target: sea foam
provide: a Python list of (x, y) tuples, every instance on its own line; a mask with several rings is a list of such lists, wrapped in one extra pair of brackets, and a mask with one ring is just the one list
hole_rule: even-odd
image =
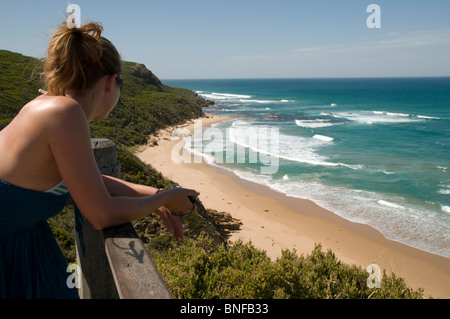
[(410, 114), (379, 111), (371, 111), (373, 112), (365, 111), (357, 111), (353, 112), (340, 112), (332, 115), (337, 118), (343, 118), (355, 122), (370, 124), (391, 124), (396, 123), (419, 122), (425, 120), (420, 118), (410, 116)]
[(389, 207), (401, 209), (406, 209), (403, 206), (390, 202), (383, 200), (378, 200), (378, 202), (381, 206), (382, 205)]
[(320, 140), (329, 142), (334, 141), (334, 138), (323, 135), (317, 134), (316, 133), (313, 137), (313, 138), (318, 139)]
[(317, 128), (333, 126), (337, 124), (338, 123), (334, 123), (329, 119), (318, 119), (314, 120), (295, 120), (296, 125), (307, 128)]

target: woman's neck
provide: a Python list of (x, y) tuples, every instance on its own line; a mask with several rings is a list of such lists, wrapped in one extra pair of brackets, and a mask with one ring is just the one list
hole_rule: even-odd
[(97, 105), (99, 105), (99, 101), (100, 97), (98, 93), (93, 89), (88, 90), (67, 92), (66, 96), (71, 98), (79, 103), (82, 108), (84, 112), (88, 122), (95, 120), (96, 116)]

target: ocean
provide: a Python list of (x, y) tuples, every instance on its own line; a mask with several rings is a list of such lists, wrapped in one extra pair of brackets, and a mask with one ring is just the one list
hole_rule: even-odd
[[(234, 119), (214, 126), (213, 137), (203, 138), (203, 148), (195, 148), (195, 142), (187, 146), (193, 153), (201, 151), (206, 162), (229, 170), (241, 178), (264, 185), (287, 196), (308, 199), (348, 220), (369, 225), (378, 230), (387, 238), (435, 254), (450, 258), (450, 77), (436, 78), (368, 78), (336, 79), (276, 79), (164, 80), (163, 84), (192, 90), (216, 104), (204, 110), (213, 114), (230, 116)], [(276, 139), (276, 145), (255, 142), (264, 135)], [(276, 170), (262, 174), (262, 168), (276, 163)], [(225, 155), (223, 162), (216, 156), (221, 147)], [(239, 158), (238, 147), (247, 151), (245, 157)]]

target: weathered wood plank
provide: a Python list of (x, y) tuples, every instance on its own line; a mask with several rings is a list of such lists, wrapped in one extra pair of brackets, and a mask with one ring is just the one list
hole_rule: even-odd
[(153, 262), (149, 253), (138, 236), (135, 230), (131, 224), (126, 224), (119, 227), (110, 228), (103, 231), (105, 238), (105, 249), (108, 257), (112, 272), (120, 298), (127, 299), (170, 299), (174, 298)]

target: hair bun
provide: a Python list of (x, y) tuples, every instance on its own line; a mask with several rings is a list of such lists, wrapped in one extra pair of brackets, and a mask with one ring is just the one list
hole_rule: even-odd
[(81, 63), (83, 67), (91, 67), (95, 64), (99, 62), (102, 56), (102, 49), (100, 41), (103, 28), (100, 24), (96, 23), (89, 23), (84, 25), (79, 28), (68, 28), (66, 24), (67, 35), (69, 36), (69, 43), (70, 50), (74, 52)]
[(56, 29), (50, 40), (47, 52), (48, 56), (44, 66), (44, 74), (48, 90), (50, 95), (64, 95), (68, 89), (77, 90), (82, 90), (86, 88), (90, 88), (101, 76), (107, 73), (120, 73), (121, 69), (120, 62), (120, 56), (114, 46), (107, 40), (102, 37), (103, 27), (100, 23), (88, 23), (78, 28), (74, 27), (70, 29), (67, 25), (67, 21), (63, 21), (62, 26)]
[(89, 23), (82, 26), (77, 30), (80, 30), (83, 34), (87, 34), (93, 37), (97, 40), (100, 40), (102, 32), (103, 32), (103, 27), (101, 24), (97, 23)]
[(101, 35), (103, 31), (103, 26), (99, 23), (88, 23), (80, 27), (81, 28), (73, 27), (71, 28), (67, 26), (67, 21), (64, 21), (63, 24), (66, 27), (70, 30), (69, 32), (74, 34), (77, 38), (77, 39), (81, 40), (83, 35), (87, 35), (92, 37), (98, 41), (101, 37)]
[(76, 28), (72, 28), (72, 32), (75, 36), (75, 38), (77, 41), (81, 41), (83, 37), (83, 35), (80, 29)]

